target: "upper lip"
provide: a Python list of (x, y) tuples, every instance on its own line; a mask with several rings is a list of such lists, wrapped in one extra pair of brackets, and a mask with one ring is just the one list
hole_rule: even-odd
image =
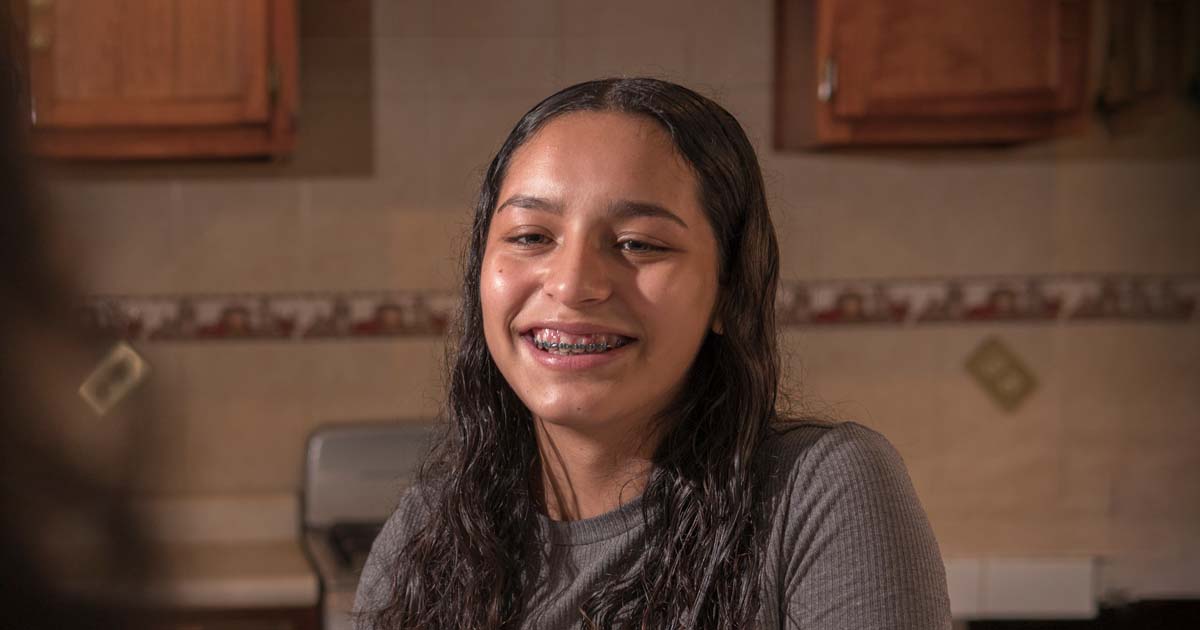
[(615, 335), (635, 339), (634, 335), (622, 331), (614, 327), (604, 325), (585, 322), (543, 321), (525, 325), (520, 329), (522, 334), (526, 334), (538, 329), (556, 330), (563, 333), (580, 336), (589, 335)]

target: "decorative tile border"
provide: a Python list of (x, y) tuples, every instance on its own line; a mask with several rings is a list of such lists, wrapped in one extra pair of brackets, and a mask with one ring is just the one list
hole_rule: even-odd
[(805, 326), (859, 324), (916, 325), (979, 322), (1075, 322), (1089, 320), (1200, 321), (1200, 276), (1035, 275), (1029, 276), (823, 281), (787, 284), (779, 290), (777, 305), (781, 326)]
[[(1069, 323), (1098, 320), (1200, 323), (1200, 276), (1045, 275), (1031, 276), (845, 280), (790, 282), (779, 288), (777, 307), (781, 327), (821, 328), (866, 325), (905, 327), (981, 322)], [(312, 340), (445, 335), (456, 305), (456, 293), (422, 291), (383, 291), (355, 293), (129, 296), (91, 296), (80, 307), (81, 320), (93, 331), (133, 341), (180, 342), (231, 340)]]
[(456, 296), (448, 293), (394, 291), (356, 293), (265, 294), (147, 296), (92, 296), (79, 309), (85, 326), (103, 334), (137, 341), (178, 342), (230, 340), (307, 340), (409, 336), (440, 336), (445, 334), (456, 305)]

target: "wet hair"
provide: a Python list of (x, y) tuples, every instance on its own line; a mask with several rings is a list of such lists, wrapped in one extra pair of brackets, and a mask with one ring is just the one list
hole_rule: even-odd
[(394, 558), (390, 602), (368, 615), (368, 627), (393, 629), (453, 627), (487, 629), (516, 627), (525, 616), (524, 595), (537, 577), (531, 554), (538, 553), (539, 457), (531, 414), (499, 371), (488, 350), (483, 333), (480, 274), (488, 232), (508, 166), (516, 152), (550, 121), (573, 112), (617, 112), (650, 119), (664, 130), (696, 177), (698, 198), (718, 243), (719, 295), (715, 309), (724, 331), (708, 333), (677, 397), (659, 417), (667, 425), (641, 499), (647, 538), (645, 549), (584, 604), (579, 624), (585, 628), (745, 628), (753, 625), (761, 604), (760, 584), (765, 541), (760, 445), (775, 420), (780, 366), (774, 305), (778, 274), (778, 250), (755, 151), (736, 119), (713, 101), (679, 85), (646, 77), (595, 80), (571, 86), (543, 100), (521, 118), (492, 160), (482, 182), (464, 260), (457, 346), (451, 350), (447, 406), (448, 432), (425, 471), (422, 486), (427, 516)]

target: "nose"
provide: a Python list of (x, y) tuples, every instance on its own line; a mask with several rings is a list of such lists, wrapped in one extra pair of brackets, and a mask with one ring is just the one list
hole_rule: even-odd
[(547, 266), (543, 289), (546, 294), (565, 306), (578, 308), (607, 301), (612, 292), (612, 279), (607, 261), (601, 248), (590, 242), (585, 238), (575, 238), (565, 243), (551, 256), (547, 258)]

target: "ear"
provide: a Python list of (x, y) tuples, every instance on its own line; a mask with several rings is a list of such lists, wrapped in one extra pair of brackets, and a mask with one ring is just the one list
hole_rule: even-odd
[(719, 317), (714, 318), (711, 328), (712, 332), (718, 335), (724, 335), (724, 330), (723, 323)]

